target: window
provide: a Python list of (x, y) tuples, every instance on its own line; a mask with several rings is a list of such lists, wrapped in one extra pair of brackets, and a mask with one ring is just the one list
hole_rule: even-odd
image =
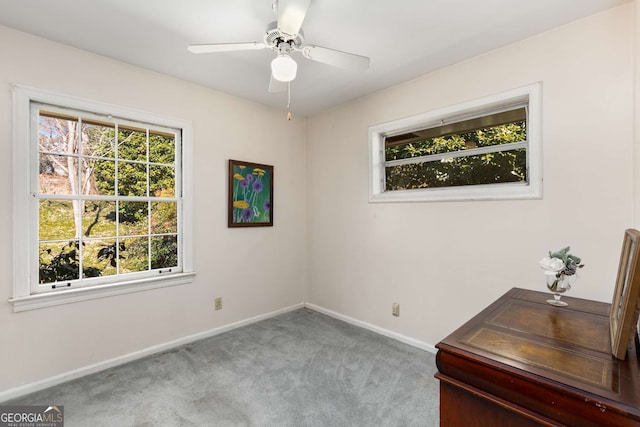
[(370, 201), (416, 201), (533, 198), (541, 196), (540, 130), (540, 88), (537, 84), (502, 94), (428, 113), (376, 126), (369, 128), (371, 166)]
[(189, 177), (184, 171), (189, 160), (190, 128), (188, 123), (112, 106), (105, 105), (21, 87), (14, 87), (16, 127), (14, 147), (16, 151), (14, 220), (16, 224), (15, 255), (14, 311), (187, 282), (191, 277)]

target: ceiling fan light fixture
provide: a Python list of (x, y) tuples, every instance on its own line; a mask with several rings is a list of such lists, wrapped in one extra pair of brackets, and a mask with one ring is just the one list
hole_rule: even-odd
[(273, 78), (280, 81), (285, 82), (289, 82), (295, 79), (297, 71), (297, 63), (287, 54), (279, 54), (276, 58), (272, 60), (271, 65), (271, 70)]

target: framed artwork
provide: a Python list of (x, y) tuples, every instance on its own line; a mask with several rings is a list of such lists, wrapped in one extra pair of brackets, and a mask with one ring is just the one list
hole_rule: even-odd
[(638, 317), (640, 282), (640, 269), (638, 265), (640, 261), (640, 231), (632, 229), (626, 229), (624, 236), (623, 243), (613, 300), (610, 310), (610, 329), (612, 353), (614, 357), (623, 360), (626, 356), (627, 347), (636, 334)]
[(228, 227), (240, 227), (273, 226), (273, 176), (274, 170), (273, 166), (235, 160), (229, 160), (228, 195)]

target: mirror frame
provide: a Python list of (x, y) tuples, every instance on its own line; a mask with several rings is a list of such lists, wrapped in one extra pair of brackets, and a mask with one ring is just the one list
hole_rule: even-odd
[(635, 335), (639, 311), (638, 297), (640, 288), (640, 269), (638, 264), (640, 260), (640, 231), (633, 229), (627, 229), (625, 231), (613, 300), (610, 309), (610, 330), (612, 355), (618, 359), (625, 360), (627, 349)]

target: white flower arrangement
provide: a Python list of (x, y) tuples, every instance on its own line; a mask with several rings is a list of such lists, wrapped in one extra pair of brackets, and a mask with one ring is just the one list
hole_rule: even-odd
[(561, 259), (557, 258), (549, 257), (545, 257), (539, 262), (544, 271), (545, 274), (551, 275), (555, 275), (565, 267), (564, 263)]
[(556, 290), (559, 282), (565, 278), (576, 274), (578, 269), (584, 267), (580, 258), (569, 253), (570, 247), (567, 247), (555, 252), (550, 251), (548, 256), (539, 261), (539, 263), (543, 270), (545, 275), (555, 276), (555, 279), (549, 287), (552, 291)]

